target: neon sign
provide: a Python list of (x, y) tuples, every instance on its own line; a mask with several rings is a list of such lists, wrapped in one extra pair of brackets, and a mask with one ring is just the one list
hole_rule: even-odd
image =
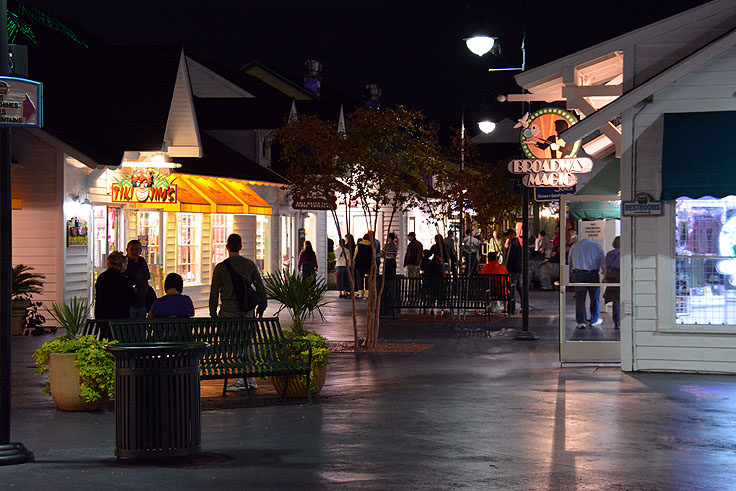
[(119, 179), (115, 178), (116, 182), (111, 185), (110, 193), (112, 202), (133, 203), (154, 203), (173, 204), (177, 202), (177, 185), (173, 184), (174, 178), (168, 177), (163, 175), (151, 168), (134, 168), (130, 172)]

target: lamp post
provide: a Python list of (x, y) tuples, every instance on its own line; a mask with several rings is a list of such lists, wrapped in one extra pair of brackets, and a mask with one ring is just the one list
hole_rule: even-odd
[[(463, 105), (461, 116), (461, 135), (460, 149), (461, 153), (460, 166), (461, 173), (464, 172), (465, 164), (465, 136), (466, 132), (465, 121), (465, 113), (468, 103), (472, 97), (479, 93), (474, 93), (467, 97)], [(460, 214), (457, 250), (458, 265), (459, 267), (462, 256), (462, 243), (464, 239), (465, 228), (464, 223), (464, 197), (462, 195), (460, 205)], [(495, 123), (485, 120), (478, 123), (478, 127), (483, 133), (488, 134), (492, 132), (495, 128)]]
[[(522, 329), (514, 338), (518, 340), (535, 340), (539, 337), (529, 331), (529, 280), (528, 276), (529, 266), (529, 250), (527, 241), (529, 236), (529, 215), (528, 211), (529, 201), (529, 191), (527, 186), (522, 185), (522, 300)], [(466, 39), (466, 44), (470, 50), (479, 56), (483, 55), (498, 46), (497, 38), (488, 36), (476, 36)], [(523, 21), (522, 32), (521, 50), (522, 58), (520, 67), (488, 68), (489, 72), (512, 71), (524, 71), (526, 64), (526, 8), (524, 0), (520, 0)], [(522, 117), (528, 110), (526, 102), (522, 102)]]

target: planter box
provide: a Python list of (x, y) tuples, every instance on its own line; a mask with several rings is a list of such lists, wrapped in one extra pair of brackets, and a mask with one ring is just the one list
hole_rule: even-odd
[[(290, 376), (288, 379), (288, 385), (285, 397), (290, 398), (307, 398), (306, 381), (306, 376)], [(313, 366), (314, 379), (317, 387), (311, 394), (316, 394), (320, 392), (324, 385), (326, 378), (327, 366)], [(269, 380), (278, 394), (282, 394), (287, 377), (269, 377)]]
[(91, 403), (86, 403), (80, 394), (80, 386), (81, 384), (79, 370), (76, 365), (76, 354), (72, 353), (51, 353), (49, 356), (49, 376), (51, 395), (58, 409), (62, 411), (94, 411), (103, 409), (107, 403), (107, 399), (103, 397), (96, 401)]

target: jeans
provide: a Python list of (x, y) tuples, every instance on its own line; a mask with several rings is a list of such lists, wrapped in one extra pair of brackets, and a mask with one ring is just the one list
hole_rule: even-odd
[[(586, 324), (586, 311), (585, 306), (586, 300), (586, 296), (590, 296), (590, 304), (589, 308), (590, 314), (590, 318), (589, 322), (592, 324), (598, 321), (600, 313), (600, 286), (575, 286), (576, 312), (576, 323), (581, 324)], [(573, 271), (571, 278), (571, 283), (599, 283), (600, 279), (597, 271)]]
[(511, 299), (507, 310), (509, 314), (515, 314), (515, 291), (518, 291), (520, 303), (522, 300), (523, 292), (523, 288), (522, 279), (523, 277), (521, 272), (515, 272), (513, 273), (509, 273), (510, 283), (509, 287), (511, 294)]
[(147, 309), (145, 306), (141, 307), (138, 307), (130, 306), (130, 318), (133, 319), (145, 319), (147, 314)]

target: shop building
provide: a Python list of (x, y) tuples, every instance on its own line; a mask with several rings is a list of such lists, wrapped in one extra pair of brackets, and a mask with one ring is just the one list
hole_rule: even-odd
[[(286, 179), (270, 167), (270, 155), (264, 141), (265, 131), (254, 125), (215, 126), (201, 122), (196, 109), (209, 103), (252, 104), (257, 97), (231, 78), (225, 78), (185, 55), (180, 48), (144, 48), (35, 52), (33, 78), (44, 83), (46, 127), (14, 131), (13, 148), (13, 264), (27, 264), (46, 276), (45, 290), (38, 298), (48, 303), (76, 296), (93, 299), (93, 286), (97, 274), (104, 269), (105, 257), (113, 250), (124, 250), (129, 239), (141, 239), (152, 274), (152, 284), (160, 295), (164, 275), (178, 271), (185, 279), (185, 289), (198, 308), (206, 306), (212, 267), (225, 257), (224, 241), (231, 232), (240, 233), (244, 239), (244, 252), (266, 273), (297, 264), (300, 231), (317, 244), (322, 236), (321, 273), (326, 272), (326, 215), (294, 210), (283, 187)], [(258, 101), (276, 115), (285, 105), (287, 115), (292, 101), (286, 105), (267, 100)], [(58, 67), (58, 59), (69, 60)]]
[[(653, 371), (736, 372), (736, 234), (736, 175), (733, 171), (736, 118), (734, 75), (736, 68), (736, 0), (716, 0), (518, 75), (517, 82), (530, 93), (516, 95), (516, 99), (565, 101), (568, 109), (575, 110), (585, 118), (560, 135), (567, 142), (585, 138), (591, 155), (611, 147), (620, 158), (621, 312), (620, 346), (615, 346), (623, 371)], [(616, 197), (599, 196), (599, 201), (613, 204)], [(596, 353), (596, 343), (589, 343), (589, 353)]]

